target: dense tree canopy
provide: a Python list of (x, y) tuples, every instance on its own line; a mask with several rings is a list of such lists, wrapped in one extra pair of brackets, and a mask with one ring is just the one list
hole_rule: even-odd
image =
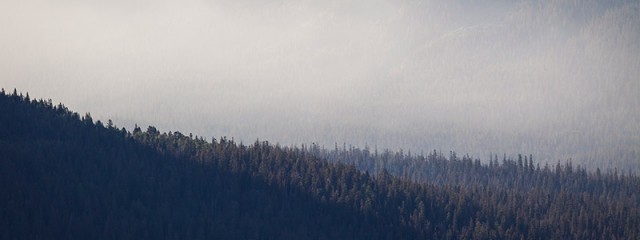
[(161, 132), (152, 126), (144, 130), (137, 126), (131, 131), (119, 129), (111, 122), (94, 121), (89, 114), (81, 117), (61, 104), (55, 105), (49, 100), (35, 100), (17, 93), (6, 94), (3, 89), (0, 99), (0, 239), (335, 239), (628, 239), (640, 239), (640, 178), (613, 170), (591, 172), (570, 163), (540, 166), (529, 155), (514, 160), (494, 157), (486, 165), (467, 156), (460, 158), (453, 151), (447, 157), (437, 152), (417, 156), (406, 153), (342, 147), (328, 150), (316, 145), (292, 147), (260, 141), (247, 145), (223, 137), (210, 139), (174, 132)]

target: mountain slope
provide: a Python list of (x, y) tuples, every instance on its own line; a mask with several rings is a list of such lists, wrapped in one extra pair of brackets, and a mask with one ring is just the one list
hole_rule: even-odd
[[(640, 181), (636, 176), (620, 176), (616, 173), (595, 174), (560, 166), (555, 171), (526, 168), (521, 164), (506, 160), (503, 165), (483, 165), (478, 161), (438, 158), (432, 162), (417, 158), (402, 162), (390, 162), (389, 168), (378, 168), (375, 175), (357, 170), (365, 160), (372, 165), (383, 158), (366, 160), (370, 155), (357, 155), (357, 150), (340, 152), (350, 165), (329, 162), (318, 157), (317, 148), (284, 147), (258, 141), (248, 146), (223, 138), (209, 141), (177, 132), (162, 133), (151, 126), (145, 131), (137, 127), (131, 132), (92, 119), (89, 114), (82, 117), (60, 105), (55, 106), (49, 101), (36, 101), (15, 92), (10, 95), (0, 94), (0, 220), (0, 238), (5, 239), (402, 239), (457, 239), (461, 238), (492, 239), (593, 239), (604, 238), (637, 239), (640, 235), (640, 211), (637, 191)], [(521, 182), (537, 179), (525, 192), (509, 186), (483, 182), (483, 175), (504, 181)], [(400, 167), (416, 168), (413, 172), (421, 184), (394, 177)], [(547, 189), (540, 182), (557, 188)], [(427, 171), (438, 171), (430, 176)]]
[[(359, 221), (366, 218), (361, 213), (332, 202), (322, 201), (296, 187), (283, 188), (258, 177), (245, 170), (236, 168), (240, 160), (236, 154), (247, 155), (247, 149), (225, 139), (216, 144), (221, 152), (218, 164), (205, 164), (192, 161), (178, 152), (200, 142), (176, 133), (171, 134), (170, 144), (187, 144), (174, 150), (167, 146), (167, 152), (163, 153), (138, 141), (142, 133), (136, 130), (132, 133), (93, 123), (89, 115), (82, 118), (60, 105), (55, 107), (46, 102), (31, 103), (17, 96), (10, 97), (2, 95), (0, 105), (3, 113), (0, 122), (0, 173), (2, 193), (0, 199), (0, 239), (207, 239), (212, 237), (220, 239), (323, 239), (378, 238), (375, 234), (390, 234), (395, 237), (412, 236), (412, 230), (397, 226), (395, 222), (367, 216), (367, 222)], [(321, 164), (328, 170), (334, 170), (326, 164)], [(350, 174), (364, 178), (352, 170)], [(312, 162), (301, 164), (307, 168)]]

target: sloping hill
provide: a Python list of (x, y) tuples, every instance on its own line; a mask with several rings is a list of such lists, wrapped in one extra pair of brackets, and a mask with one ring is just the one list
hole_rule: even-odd
[[(206, 140), (177, 132), (162, 133), (151, 126), (145, 131), (137, 127), (131, 132), (92, 119), (89, 113), (83, 117), (49, 101), (33, 100), (16, 92), (7, 96), (3, 89), (0, 97), (0, 239), (426, 239), (457, 239), (461, 238), (490, 239), (591, 239), (606, 238), (637, 239), (640, 235), (640, 213), (637, 190), (640, 182), (637, 176), (620, 176), (616, 173), (592, 173), (559, 166), (555, 170), (526, 168), (526, 164), (506, 161), (487, 166), (465, 158), (403, 159), (402, 153), (380, 157), (356, 149), (323, 153), (329, 158), (334, 154), (334, 163), (321, 159), (316, 147), (285, 147), (258, 141), (248, 146), (225, 138)], [(393, 176), (404, 168), (415, 168), (404, 180)], [(376, 175), (359, 171), (355, 168), (377, 170)], [(387, 161), (390, 174), (384, 164), (380, 167), (375, 161)], [(524, 182), (530, 183), (525, 192), (519, 190)], [(495, 184), (496, 180), (518, 184)], [(424, 183), (411, 183), (410, 178)]]
[[(301, 159), (300, 153), (264, 145), (252, 151), (225, 139), (212, 144), (177, 133), (171, 133), (152, 139), (154, 131), (143, 133), (137, 129), (132, 133), (93, 122), (89, 115), (81, 118), (61, 105), (56, 106), (44, 101), (32, 102), (20, 96), (8, 96), (1, 94), (0, 99), (0, 180), (2, 192), (0, 196), (0, 239), (212, 239), (340, 239), (394, 237), (415, 237), (413, 230), (403, 227), (394, 219), (383, 219), (325, 199), (319, 199), (306, 188), (325, 184), (305, 182), (303, 186), (294, 186), (290, 183), (281, 184), (264, 177), (270, 174), (289, 175), (280, 171), (294, 166), (308, 172), (305, 178), (309, 181), (312, 173), (314, 181), (322, 180), (325, 174), (343, 173), (374, 187), (373, 180), (351, 169), (331, 166), (314, 159)], [(253, 173), (248, 165), (259, 164), (250, 155), (255, 153), (278, 155), (266, 156), (261, 166), (269, 169), (261, 173)], [(210, 160), (198, 162), (190, 158), (197, 155)], [(339, 186), (321, 186), (327, 190)], [(326, 173), (310, 172), (322, 170)], [(201, 148), (207, 144), (207, 151)], [(206, 152), (213, 149), (217, 152)]]

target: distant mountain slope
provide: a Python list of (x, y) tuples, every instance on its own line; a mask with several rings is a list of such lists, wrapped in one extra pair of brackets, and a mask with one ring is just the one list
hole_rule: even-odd
[(573, 161), (589, 168), (640, 169), (640, 0), (371, 0), (241, 1), (233, 0), (195, 1), (165, 0), (160, 4), (152, 4), (147, 0), (111, 1), (67, 1), (63, 4), (41, 0), (0, 1), (0, 86), (28, 90), (32, 93), (62, 101), (82, 113), (90, 111), (101, 119), (111, 118), (130, 129), (135, 123), (191, 132), (207, 136), (212, 133), (227, 135), (248, 143), (259, 137), (288, 145), (314, 142), (328, 146), (342, 142), (427, 153), (433, 149), (452, 150), (485, 159), (492, 153), (506, 153), (513, 158), (518, 153), (533, 153), (540, 162)]
[[(357, 171), (364, 164), (376, 165), (375, 161), (389, 161), (389, 171), (395, 174), (402, 162), (403, 153), (395, 153), (395, 158), (367, 154), (355, 149), (334, 152), (333, 161), (352, 164), (331, 163), (320, 158), (317, 147), (285, 147), (260, 141), (248, 146), (223, 138), (209, 141), (177, 132), (162, 133), (151, 126), (145, 131), (137, 127), (130, 132), (116, 127), (110, 122), (94, 121), (88, 113), (83, 117), (49, 101), (33, 100), (15, 92), (9, 95), (2, 91), (0, 101), (0, 239), (13, 239), (461, 239), (599, 239), (603, 238), (636, 239), (640, 236), (640, 211), (637, 191), (640, 181), (638, 177), (606, 173), (587, 173), (583, 169), (573, 170), (570, 165), (559, 166), (554, 170), (528, 168), (530, 162), (510, 161), (488, 165), (465, 158), (406, 159), (413, 174), (427, 176), (418, 184), (392, 176), (385, 165), (371, 173)], [(521, 184), (530, 182), (533, 186), (521, 192), (515, 187), (487, 182), (483, 176)]]

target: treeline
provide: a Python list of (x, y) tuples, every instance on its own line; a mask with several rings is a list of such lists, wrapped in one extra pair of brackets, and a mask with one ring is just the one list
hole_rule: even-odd
[(505, 153), (500, 159), (497, 155), (492, 155), (487, 164), (482, 163), (480, 159), (474, 159), (467, 155), (460, 157), (455, 152), (450, 151), (447, 157), (442, 153), (435, 150), (427, 154), (413, 154), (402, 151), (394, 152), (386, 150), (379, 153), (377, 149), (372, 150), (367, 147), (363, 149), (352, 146), (336, 146), (331, 150), (313, 143), (308, 149), (312, 154), (328, 161), (355, 166), (358, 170), (375, 173), (386, 169), (390, 174), (406, 180), (428, 184), (470, 187), (478, 186), (517, 191), (545, 190), (551, 193), (568, 192), (586, 193), (601, 196), (634, 196), (638, 194), (640, 183), (640, 178), (630, 171), (620, 171), (616, 168), (603, 171), (598, 168), (594, 171), (589, 171), (580, 165), (574, 166), (570, 160), (563, 163), (558, 162), (553, 165), (546, 163), (542, 166), (534, 161), (532, 155), (526, 156), (519, 153), (516, 159), (508, 158)]
[(0, 239), (340, 239), (636, 239), (640, 237), (639, 181), (637, 176), (620, 175), (615, 172), (593, 173), (568, 165), (538, 168), (529, 158), (521, 162), (506, 159), (501, 163), (483, 164), (467, 157), (459, 158), (452, 153), (448, 159), (437, 152), (422, 157), (388, 151), (378, 154), (355, 148), (327, 151), (316, 146), (288, 147), (257, 141), (249, 146), (224, 138), (207, 140), (178, 132), (161, 132), (153, 127), (128, 131), (109, 122), (94, 121), (89, 114), (82, 116), (50, 101), (33, 100), (16, 92), (7, 95), (3, 90), (0, 95), (0, 214)]

